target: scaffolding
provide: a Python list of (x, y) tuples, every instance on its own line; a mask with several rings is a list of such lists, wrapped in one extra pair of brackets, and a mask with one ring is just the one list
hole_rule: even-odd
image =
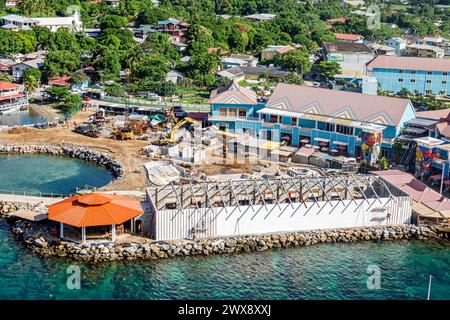
[(255, 206), (271, 204), (279, 205), (283, 203), (301, 203), (307, 207), (310, 202), (320, 206), (323, 201), (326, 205), (333, 201), (357, 200), (362, 199), (366, 201), (372, 200), (379, 201), (380, 198), (406, 196), (408, 195), (396, 187), (388, 183), (382, 177), (371, 175), (355, 175), (351, 176), (294, 177), (284, 178), (248, 179), (195, 183), (190, 182), (186, 184), (172, 184), (161, 187), (147, 188), (148, 199), (153, 205), (156, 210), (175, 210), (194, 209), (199, 210), (205, 208), (223, 207), (228, 208), (244, 206)]

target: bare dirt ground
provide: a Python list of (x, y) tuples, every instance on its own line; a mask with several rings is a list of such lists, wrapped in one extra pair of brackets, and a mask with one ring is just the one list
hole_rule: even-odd
[(73, 132), (74, 126), (74, 121), (81, 123), (87, 119), (93, 112), (78, 112), (70, 122), (70, 127), (66, 128), (59, 126), (55, 128), (42, 129), (26, 128), (18, 129), (12, 132), (0, 132), (0, 144), (45, 145), (56, 145), (69, 144), (92, 148), (108, 155), (117, 161), (122, 164), (125, 175), (104, 188), (103, 190), (143, 190), (146, 184), (146, 180), (143, 169), (143, 164), (144, 160), (139, 154), (139, 150), (149, 142), (136, 140), (118, 141), (106, 137), (94, 138), (87, 137)]

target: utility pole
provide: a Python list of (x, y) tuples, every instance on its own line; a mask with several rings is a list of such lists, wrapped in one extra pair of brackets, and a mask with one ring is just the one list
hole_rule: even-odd
[(428, 293), (427, 300), (430, 300), (431, 292), (431, 288), (432, 280), (433, 276), (431, 275), (430, 274), (429, 280)]

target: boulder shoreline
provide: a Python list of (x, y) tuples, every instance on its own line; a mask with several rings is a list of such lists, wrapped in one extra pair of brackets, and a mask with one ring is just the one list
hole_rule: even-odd
[(104, 167), (112, 173), (114, 181), (124, 176), (122, 165), (108, 156), (95, 150), (86, 147), (72, 146), (68, 146), (64, 145), (60, 146), (46, 145), (0, 145), (0, 154), (44, 154), (58, 156), (66, 156), (94, 163)]
[(433, 227), (420, 227), (413, 225), (398, 225), (368, 228), (330, 229), (293, 232), (284, 232), (256, 235), (243, 235), (228, 237), (205, 238), (193, 240), (156, 241), (149, 239), (142, 243), (108, 243), (92, 245), (75, 243), (62, 240), (52, 234), (51, 229), (57, 225), (48, 221), (32, 222), (15, 217), (11, 213), (20, 208), (18, 204), (6, 203), (0, 203), (1, 216), (7, 220), (16, 239), (33, 252), (43, 257), (52, 257), (95, 264), (116, 261), (151, 260), (191, 256), (207, 256), (221, 254), (232, 254), (250, 252), (260, 252), (278, 248), (301, 247), (314, 245), (322, 243), (352, 243), (366, 241), (424, 240), (442, 238)]

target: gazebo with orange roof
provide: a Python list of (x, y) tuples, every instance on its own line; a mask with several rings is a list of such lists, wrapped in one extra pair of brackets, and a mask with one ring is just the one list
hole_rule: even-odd
[(64, 225), (66, 224), (74, 227), (81, 228), (81, 239), (84, 244), (86, 241), (86, 228), (90, 227), (111, 226), (112, 241), (116, 241), (116, 226), (128, 221), (132, 220), (142, 214), (143, 210), (139, 201), (133, 200), (123, 196), (101, 193), (89, 193), (91, 194), (78, 195), (70, 197), (48, 207), (48, 219), (55, 221), (60, 222), (60, 237), (64, 239)]

